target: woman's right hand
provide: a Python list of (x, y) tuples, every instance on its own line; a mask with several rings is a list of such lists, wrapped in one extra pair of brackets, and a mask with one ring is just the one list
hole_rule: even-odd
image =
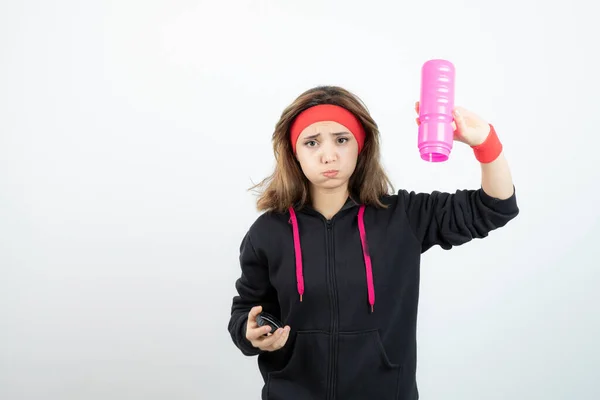
[(271, 326), (258, 326), (256, 319), (257, 315), (262, 311), (262, 306), (256, 306), (251, 309), (248, 315), (248, 320), (246, 330), (246, 337), (254, 347), (258, 348), (264, 351), (276, 351), (283, 347), (286, 343), (289, 336), (290, 328), (287, 324), (284, 328), (278, 328), (275, 332), (271, 332)]

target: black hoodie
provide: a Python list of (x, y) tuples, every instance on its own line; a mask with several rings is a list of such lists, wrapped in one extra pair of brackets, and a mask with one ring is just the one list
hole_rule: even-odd
[[(268, 212), (258, 217), (245, 236), (240, 247), (241, 277), (235, 282), (238, 295), (234, 297), (228, 329), (235, 344), (245, 356), (258, 355), (258, 365), (265, 382), (262, 392), (262, 400), (366, 400), (415, 400), (419, 398), (416, 380), (416, 332), (421, 254), (436, 244), (446, 250), (476, 238), (484, 238), (493, 230), (503, 226), (519, 213), (515, 193), (507, 200), (496, 199), (479, 190), (458, 190), (454, 193), (418, 193), (401, 190), (396, 194), (382, 197), (387, 208), (363, 207), (350, 199), (330, 221), (310, 207), (284, 213)], [(258, 304), (292, 328), (284, 348), (271, 353), (253, 347), (244, 336), (249, 310)]]

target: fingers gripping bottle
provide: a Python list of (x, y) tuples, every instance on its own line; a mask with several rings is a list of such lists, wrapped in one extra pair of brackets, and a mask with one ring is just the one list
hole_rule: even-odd
[(452, 125), (453, 117), (455, 82), (455, 69), (452, 63), (446, 60), (434, 59), (426, 62), (422, 67), (421, 87), (419, 110), (418, 146), (421, 158), (426, 161), (433, 162), (442, 162), (448, 159), (453, 146), (454, 130)]

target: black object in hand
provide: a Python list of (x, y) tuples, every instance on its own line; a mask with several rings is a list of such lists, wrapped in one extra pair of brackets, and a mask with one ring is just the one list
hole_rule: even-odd
[(282, 328), (284, 326), (283, 325), (277, 318), (270, 314), (266, 312), (261, 312), (261, 313), (257, 315), (256, 319), (257, 325), (262, 327), (267, 325), (271, 327), (271, 329), (270, 333), (274, 333), (278, 328)]

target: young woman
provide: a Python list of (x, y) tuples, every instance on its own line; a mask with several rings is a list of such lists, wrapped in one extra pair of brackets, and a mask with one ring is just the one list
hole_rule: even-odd
[[(449, 249), (477, 238), (483, 238), (515, 217), (518, 211), (511, 175), (494, 127), (463, 108), (456, 107), (454, 112), (455, 140), (471, 146), (482, 171), (481, 189), (450, 192), (417, 193), (401, 190), (395, 192), (380, 164), (379, 131), (361, 100), (344, 88), (327, 86), (314, 88), (302, 94), (283, 112), (272, 137), (277, 164), (274, 173), (260, 184), (264, 189), (258, 201), (258, 209), (264, 212), (252, 225), (242, 241), (240, 249), (241, 276), (235, 283), (238, 294), (234, 297), (228, 329), (235, 344), (245, 356), (257, 355), (259, 368), (264, 380), (262, 399), (283, 400), (417, 399), (416, 368), (416, 329), (419, 287), (420, 255), (434, 245)], [(258, 326), (256, 318), (263, 311), (277, 317), (286, 326), (271, 333), (269, 327)]]

